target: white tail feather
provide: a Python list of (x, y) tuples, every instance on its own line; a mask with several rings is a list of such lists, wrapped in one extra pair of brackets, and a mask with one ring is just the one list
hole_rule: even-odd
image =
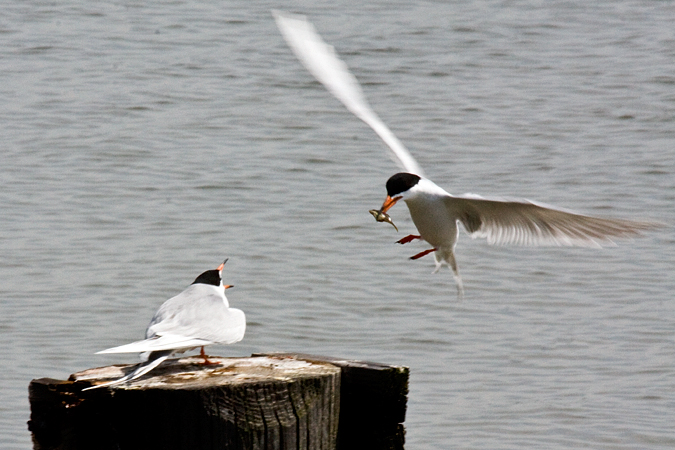
[(168, 358), (171, 354), (169, 353), (144, 363), (139, 364), (139, 366), (132, 372), (116, 380), (101, 384), (85, 388), (83, 391), (105, 387), (108, 387), (122, 384), (128, 381), (138, 378), (147, 373), (156, 367)]

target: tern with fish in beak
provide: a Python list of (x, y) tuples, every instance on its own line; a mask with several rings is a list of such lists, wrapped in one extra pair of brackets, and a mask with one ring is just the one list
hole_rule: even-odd
[(538, 246), (567, 246), (600, 247), (604, 244), (612, 244), (614, 238), (632, 237), (643, 231), (661, 226), (657, 223), (587, 216), (522, 199), (487, 198), (471, 194), (453, 196), (425, 177), (424, 172), (405, 147), (375, 113), (367, 102), (358, 82), (332, 47), (324, 42), (310, 22), (303, 16), (273, 11), (278, 27), (289, 46), (308, 71), (354, 114), (372, 128), (391, 150), (390, 156), (403, 171), (390, 177), (386, 184), (387, 195), (381, 209), (370, 211), (378, 222), (393, 223), (386, 212), (400, 200), (404, 200), (419, 234), (410, 235), (396, 242), (404, 244), (420, 238), (430, 244), (432, 248), (410, 257), (416, 259), (433, 252), (435, 256), (436, 266), (435, 273), (445, 263), (452, 269), (460, 297), (464, 291), (454, 252), (460, 224), (472, 238), (486, 238), (489, 244), (508, 244)]

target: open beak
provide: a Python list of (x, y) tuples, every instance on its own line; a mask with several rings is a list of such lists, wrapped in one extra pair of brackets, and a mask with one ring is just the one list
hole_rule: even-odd
[(218, 266), (217, 270), (221, 272), (224, 267), (225, 263), (227, 262), (229, 258), (227, 258), (223, 263), (222, 262), (220, 266)]
[(396, 202), (402, 198), (402, 196), (398, 196), (393, 198), (388, 195), (387, 196), (382, 206), (380, 212), (384, 213), (390, 209)]

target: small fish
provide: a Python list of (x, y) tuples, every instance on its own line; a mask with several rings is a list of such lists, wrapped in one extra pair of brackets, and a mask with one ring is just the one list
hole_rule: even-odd
[(369, 210), (369, 211), (373, 216), (377, 222), (386, 222), (391, 224), (396, 230), (398, 233), (398, 229), (397, 227), (394, 223), (389, 215), (385, 213), (380, 210), (378, 210), (372, 209), (374, 210)]

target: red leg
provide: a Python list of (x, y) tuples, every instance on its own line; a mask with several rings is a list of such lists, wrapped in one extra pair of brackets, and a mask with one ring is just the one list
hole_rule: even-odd
[(204, 346), (202, 346), (200, 351), (200, 355), (204, 360), (203, 365), (217, 365), (218, 363), (210, 361), (205, 353), (204, 348)]
[(405, 244), (410, 242), (414, 240), (415, 239), (421, 239), (421, 236), (417, 235), (409, 235), (397, 241), (396, 242), (400, 244)]
[(428, 254), (437, 250), (436, 248), (432, 248), (419, 253), (409, 258), (412, 260), (415, 260), (420, 258)]

